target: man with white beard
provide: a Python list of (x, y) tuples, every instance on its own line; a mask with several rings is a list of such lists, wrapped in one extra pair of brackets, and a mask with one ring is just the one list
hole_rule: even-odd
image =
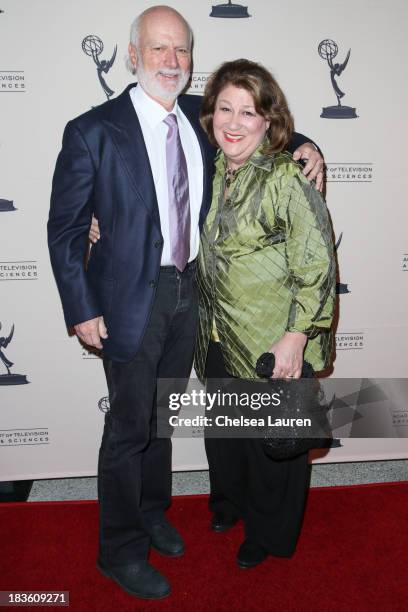
[[(119, 96), (69, 122), (66, 127), (54, 175), (48, 228), (51, 259), (67, 323), (84, 343), (103, 350), (103, 361), (109, 392), (110, 410), (106, 415), (98, 468), (98, 492), (100, 512), (99, 570), (133, 596), (157, 600), (170, 594), (169, 582), (147, 562), (150, 546), (166, 556), (178, 557), (184, 553), (182, 537), (164, 516), (171, 499), (171, 441), (156, 435), (155, 399), (158, 378), (188, 378), (191, 370), (198, 314), (195, 266), (199, 243), (199, 233), (211, 202), (214, 151), (199, 124), (200, 97), (181, 95), (190, 77), (192, 32), (184, 18), (171, 7), (157, 6), (146, 10), (132, 23), (128, 67), (138, 76), (139, 86), (131, 85)], [(93, 248), (86, 270), (83, 262), (93, 213), (99, 222), (102, 237)], [(322, 159), (311, 144), (303, 144), (300, 154), (309, 158), (313, 178), (322, 167)], [(299, 145), (307, 140), (299, 135)]]

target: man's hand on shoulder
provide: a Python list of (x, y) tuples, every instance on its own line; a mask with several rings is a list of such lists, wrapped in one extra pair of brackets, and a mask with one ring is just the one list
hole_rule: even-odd
[(303, 170), (303, 174), (310, 180), (316, 179), (316, 188), (321, 192), (323, 188), (324, 178), (324, 159), (320, 153), (316, 149), (312, 143), (305, 143), (296, 149), (293, 154), (293, 159), (297, 161), (297, 160), (301, 159), (307, 162)]
[(103, 317), (101, 316), (95, 318), (75, 325), (74, 328), (77, 335), (81, 341), (88, 345), (102, 350), (101, 338), (106, 339), (108, 338), (107, 329), (105, 325)]

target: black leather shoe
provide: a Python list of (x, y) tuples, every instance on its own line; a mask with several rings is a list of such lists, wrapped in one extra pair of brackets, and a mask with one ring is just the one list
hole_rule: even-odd
[(211, 522), (211, 527), (214, 531), (219, 533), (224, 532), (228, 530), (234, 526), (238, 521), (238, 517), (233, 516), (220, 513), (214, 513)]
[(104, 576), (112, 579), (125, 591), (131, 595), (144, 599), (161, 599), (167, 597), (171, 591), (170, 585), (165, 577), (152, 567), (148, 562), (144, 560), (136, 561), (131, 565), (118, 567), (107, 567), (99, 559), (96, 566)]
[(268, 555), (267, 551), (259, 545), (251, 541), (246, 539), (241, 545), (238, 552), (236, 560), (239, 567), (243, 569), (246, 569), (254, 567), (258, 565), (266, 559)]
[(150, 526), (149, 531), (151, 538), (151, 545), (156, 551), (165, 556), (172, 557), (181, 557), (184, 553), (184, 543), (178, 531), (164, 518), (161, 521)]

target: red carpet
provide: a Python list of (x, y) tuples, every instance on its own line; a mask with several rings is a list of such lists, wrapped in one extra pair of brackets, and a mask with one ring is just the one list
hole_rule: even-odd
[(0, 508), (0, 590), (64, 590), (70, 592), (70, 609), (76, 611), (168, 610), (187, 611), (274, 611), (281, 612), (375, 611), (406, 612), (408, 608), (408, 482), (379, 485), (311, 489), (304, 525), (295, 556), (291, 559), (270, 558), (259, 567), (249, 570), (241, 570), (235, 566), (235, 555), (242, 538), (242, 526), (236, 526), (226, 534), (216, 534), (210, 531), (206, 495), (175, 498), (169, 517), (185, 536), (187, 551), (181, 559), (168, 559), (155, 554), (150, 555), (152, 563), (170, 579), (173, 589), (171, 596), (163, 601), (149, 602), (135, 599), (121, 591), (113, 582), (102, 577), (95, 569), (97, 541), (97, 504), (93, 502), (2, 504)]

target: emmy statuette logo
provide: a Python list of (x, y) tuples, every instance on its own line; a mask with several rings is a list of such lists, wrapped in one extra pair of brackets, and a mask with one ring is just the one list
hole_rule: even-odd
[(116, 57), (117, 49), (117, 45), (115, 45), (111, 60), (100, 60), (99, 56), (100, 56), (104, 49), (104, 45), (101, 39), (95, 35), (87, 35), (82, 42), (82, 48), (84, 53), (92, 58), (97, 68), (98, 79), (108, 101), (115, 92), (107, 85), (102, 73), (107, 74), (113, 65)]
[(337, 119), (346, 119), (357, 118), (356, 109), (349, 106), (345, 106), (341, 104), (341, 99), (346, 95), (339, 87), (335, 78), (340, 76), (345, 69), (348, 63), (350, 56), (351, 50), (350, 48), (343, 63), (333, 63), (333, 59), (338, 55), (338, 47), (336, 41), (329, 39), (325, 39), (320, 42), (318, 48), (319, 56), (324, 60), (326, 60), (330, 69), (330, 76), (333, 89), (337, 98), (337, 105), (333, 106), (323, 107), (320, 117), (322, 118)]
[(9, 200), (3, 199), (0, 198), (0, 212), (5, 212), (18, 210), (14, 207), (14, 202)]
[(98, 407), (100, 411), (106, 414), (107, 413), (111, 410), (110, 409), (109, 397), (107, 396), (103, 397), (98, 401)]
[[(4, 337), (0, 336), (0, 361), (4, 366), (7, 371), (7, 374), (0, 374), (0, 386), (5, 385), (14, 385), (27, 384), (28, 382), (25, 375), (19, 374), (15, 374), (11, 373), (11, 369), (14, 364), (7, 358), (2, 349), (6, 349), (13, 337), (14, 333), (14, 323), (8, 336)], [(0, 322), (0, 331), (2, 327)]]
[(222, 18), (247, 18), (252, 16), (248, 14), (248, 7), (233, 3), (229, 0), (228, 3), (212, 6), (212, 10), (209, 17)]

